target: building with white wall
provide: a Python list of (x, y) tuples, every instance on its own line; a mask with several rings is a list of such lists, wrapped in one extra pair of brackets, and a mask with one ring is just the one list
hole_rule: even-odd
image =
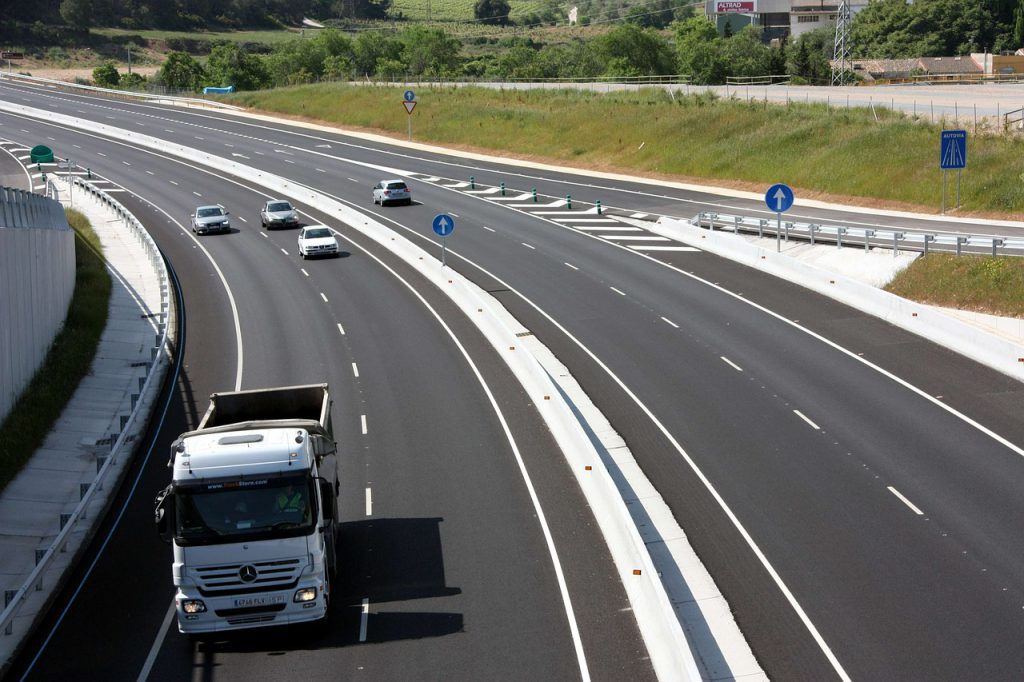
[[(835, 24), (839, 7), (839, 0), (705, 0), (705, 13), (717, 26), (720, 34), (724, 34), (727, 24), (734, 33), (751, 24), (762, 27), (765, 40), (786, 37), (793, 39), (808, 31)], [(851, 14), (858, 12), (868, 5), (869, 0), (851, 0), (850, 5)]]

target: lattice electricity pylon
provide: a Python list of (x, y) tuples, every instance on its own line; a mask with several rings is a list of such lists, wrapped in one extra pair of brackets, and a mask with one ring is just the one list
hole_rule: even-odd
[(831, 85), (843, 85), (851, 69), (851, 63), (849, 45), (850, 28), (852, 24), (849, 0), (840, 0), (837, 14), (834, 47), (834, 54), (832, 64)]

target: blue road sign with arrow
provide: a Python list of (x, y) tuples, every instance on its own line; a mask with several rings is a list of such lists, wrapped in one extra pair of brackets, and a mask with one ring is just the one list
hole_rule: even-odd
[(443, 237), (452, 233), (455, 225), (454, 220), (447, 214), (442, 213), (435, 216), (432, 222), (433, 231), (438, 235)]
[(965, 168), (967, 164), (967, 130), (942, 130), (940, 141), (940, 169), (944, 170)]
[(792, 189), (786, 185), (781, 183), (777, 183), (769, 187), (765, 195), (765, 201), (768, 208), (773, 212), (780, 213), (787, 211), (794, 202), (794, 194)]
[(413, 91), (411, 90), (406, 90), (404, 93), (404, 100), (407, 101), (413, 101), (415, 100), (415, 96)]

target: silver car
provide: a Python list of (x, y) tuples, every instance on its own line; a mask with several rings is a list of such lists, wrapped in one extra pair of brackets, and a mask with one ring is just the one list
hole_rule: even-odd
[(302, 228), (297, 236), (298, 252), (301, 258), (321, 256), (340, 256), (338, 243), (331, 229), (323, 225), (311, 225)]
[(382, 207), (389, 203), (404, 203), (408, 205), (412, 203), (411, 191), (404, 180), (397, 179), (383, 180), (376, 185), (373, 190), (373, 199), (375, 204), (379, 203)]
[(204, 234), (208, 232), (226, 232), (230, 231), (229, 212), (225, 210), (223, 206), (219, 205), (211, 205), (197, 207), (191, 217), (192, 232), (199, 234)]
[(288, 201), (272, 199), (266, 202), (260, 213), (261, 224), (263, 228), (270, 229), (276, 227), (293, 227), (298, 225), (298, 216), (296, 210)]

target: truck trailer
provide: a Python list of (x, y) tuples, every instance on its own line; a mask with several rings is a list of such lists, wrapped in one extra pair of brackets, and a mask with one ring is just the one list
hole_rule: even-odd
[(172, 571), (178, 627), (182, 633), (199, 636), (225, 631), (308, 622), (326, 623), (336, 565), (338, 481), (335, 444), (331, 426), (331, 401), (327, 384), (215, 393), (197, 429), (181, 434), (172, 445), (169, 466), (173, 471), (171, 483), (157, 495), (155, 517), (159, 534), (173, 549)]

